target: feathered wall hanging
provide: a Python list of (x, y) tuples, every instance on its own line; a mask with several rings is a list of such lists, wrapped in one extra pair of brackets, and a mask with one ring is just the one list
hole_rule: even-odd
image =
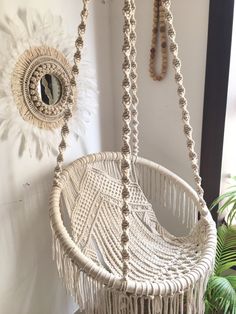
[[(34, 10), (19, 9), (14, 19), (7, 16), (0, 24), (0, 139), (5, 140), (10, 136), (19, 141), (19, 153), (20, 157), (26, 150), (40, 159), (45, 154), (55, 153), (58, 142), (59, 129), (63, 122), (64, 111), (67, 105), (66, 100), (72, 88), (68, 83), (71, 75), (71, 64), (73, 60), (72, 50), (73, 44), (73, 37), (67, 34), (64, 29), (61, 17), (53, 15), (49, 12), (43, 15)], [(94, 70), (89, 61), (83, 58), (81, 64), (80, 77), (77, 81), (78, 91), (76, 97), (70, 129), (77, 139), (82, 135), (97, 105), (97, 88)]]

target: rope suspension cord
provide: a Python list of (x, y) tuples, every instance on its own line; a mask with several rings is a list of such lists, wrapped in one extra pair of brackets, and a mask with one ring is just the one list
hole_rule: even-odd
[[(83, 8), (81, 12), (81, 22), (78, 27), (78, 36), (75, 42), (76, 51), (73, 58), (74, 62), (72, 69), (72, 76), (70, 82), (71, 85), (74, 89), (76, 86), (76, 77), (79, 73), (79, 66), (81, 59), (82, 50), (84, 45), (84, 36), (85, 34), (88, 15), (88, 6), (89, 0), (83, 0)], [(72, 106), (74, 102), (74, 96), (72, 93), (67, 100), (68, 106), (67, 104), (67, 109), (64, 116), (64, 123), (61, 129), (61, 141), (59, 145), (59, 153), (57, 159), (57, 164), (54, 171), (54, 185), (57, 185), (62, 170), (64, 159), (64, 153), (67, 146), (66, 140), (69, 134), (69, 130), (68, 123), (69, 120), (72, 116)]]
[[(122, 179), (123, 189), (122, 196), (124, 200), (122, 210), (123, 221), (122, 222), (122, 231), (121, 241), (122, 247), (123, 277), (127, 280), (129, 268), (129, 252), (128, 247), (129, 239), (128, 234), (129, 224), (128, 217), (130, 213), (129, 204), (128, 204), (130, 196), (129, 188), (130, 180), (131, 156), (130, 138), (131, 132), (130, 126), (131, 116), (130, 112), (131, 102), (130, 88), (131, 84), (130, 78), (131, 74), (131, 63), (130, 58), (132, 50), (135, 51), (136, 37), (132, 36), (131, 25), (135, 26), (135, 17), (134, 19), (135, 8), (134, 1), (130, 1), (126, 0), (123, 11), (124, 15), (124, 41), (123, 48), (124, 58), (123, 67), (124, 77), (122, 86), (124, 90), (123, 100), (122, 102), (124, 107), (123, 118), (123, 124), (122, 171)], [(168, 34), (170, 42), (170, 50), (173, 56), (173, 64), (175, 72), (175, 78), (178, 88), (179, 104), (182, 111), (182, 119), (184, 126), (184, 132), (187, 142), (187, 146), (197, 193), (201, 207), (200, 215), (205, 217), (208, 211), (203, 196), (204, 196), (204, 192), (201, 186), (201, 178), (199, 172), (198, 159), (197, 154), (195, 151), (195, 144), (192, 135), (193, 130), (191, 126), (187, 100), (185, 96), (185, 89), (183, 83), (183, 77), (181, 71), (181, 62), (178, 56), (178, 46), (175, 39), (176, 33), (173, 24), (173, 17), (170, 8), (170, 0), (162, 0), (162, 4), (161, 9), (168, 26)], [(137, 86), (134, 82), (134, 89), (136, 93)], [(133, 77), (138, 78), (135, 74)], [(132, 69), (136, 69), (135, 65)]]
[(123, 42), (123, 54), (124, 58), (122, 68), (124, 76), (122, 84), (123, 90), (122, 105), (123, 103), (123, 121), (122, 138), (123, 142), (122, 153), (122, 162), (121, 166), (122, 176), (122, 183), (123, 187), (122, 194), (123, 201), (122, 212), (122, 229), (121, 242), (122, 250), (123, 276), (124, 279), (127, 279), (128, 275), (129, 267), (129, 252), (128, 248), (129, 240), (129, 222), (128, 217), (130, 213), (129, 201), (130, 195), (129, 187), (130, 183), (131, 157), (131, 147), (130, 142), (131, 130), (130, 126), (131, 118), (131, 107), (132, 103), (131, 88), (131, 82), (130, 78), (131, 74), (131, 62), (130, 58), (131, 52), (131, 13), (132, 15), (131, 0), (124, 0), (124, 5), (123, 9), (124, 21), (123, 33), (124, 37)]
[(132, 152), (134, 157), (136, 158), (139, 152), (139, 136), (138, 127), (139, 123), (138, 118), (138, 104), (139, 102), (137, 94), (137, 66), (136, 57), (137, 53), (136, 46), (136, 23), (135, 14), (136, 8), (135, 1), (131, 0), (131, 19), (130, 17), (131, 29), (130, 35), (131, 47), (130, 57), (131, 67), (131, 72), (130, 76), (131, 82), (132, 106), (132, 123), (133, 129), (132, 133), (133, 139), (132, 137), (133, 150)]
[[(136, 35), (135, 31), (136, 27), (135, 13), (135, 9), (136, 9), (134, 0), (131, 0), (130, 21), (130, 46), (131, 44), (130, 59), (131, 68), (130, 75), (130, 85), (132, 96), (132, 104), (133, 108), (132, 113), (133, 133), (132, 131), (133, 140), (132, 138), (133, 146), (133, 156), (137, 157), (139, 149), (138, 130), (139, 121), (138, 120), (138, 113), (137, 108), (138, 104), (137, 89), (137, 73), (136, 50)], [(72, 75), (70, 83), (72, 87), (76, 87), (76, 81), (75, 77), (79, 74), (79, 65), (81, 60), (81, 56), (84, 44), (84, 37), (86, 30), (88, 14), (88, 4), (90, 0), (83, 0), (83, 8), (81, 12), (81, 22), (78, 27), (78, 36), (75, 42), (76, 51), (74, 55), (74, 64), (72, 68)], [(64, 152), (66, 148), (66, 139), (69, 134), (68, 122), (72, 115), (71, 109), (74, 101), (72, 94), (68, 99), (68, 107), (65, 112), (64, 119), (64, 124), (61, 130), (61, 142), (59, 146), (59, 153), (57, 159), (57, 165), (55, 169), (55, 180), (58, 179), (61, 172), (64, 159)]]
[(182, 119), (184, 127), (184, 134), (185, 134), (188, 153), (191, 164), (196, 189), (201, 207), (200, 215), (205, 216), (207, 215), (208, 211), (204, 197), (204, 192), (201, 183), (202, 180), (199, 173), (198, 158), (197, 154), (195, 151), (195, 143), (192, 136), (193, 130), (190, 123), (190, 115), (188, 109), (188, 103), (185, 94), (185, 89), (183, 83), (183, 76), (181, 72), (181, 62), (178, 56), (178, 45), (176, 41), (176, 33), (173, 24), (173, 16), (170, 9), (171, 4), (171, 0), (162, 0), (162, 4), (165, 12), (165, 16), (168, 26), (168, 34), (170, 42), (170, 50), (173, 56), (173, 61), (172, 61), (175, 72), (175, 80), (178, 87), (177, 91), (179, 98), (179, 105), (181, 109), (182, 113)]
[[(167, 73), (168, 63), (168, 44), (167, 31), (166, 26), (165, 11), (162, 4), (162, 0), (154, 0), (153, 13), (154, 14), (153, 19), (153, 23), (152, 36), (150, 53), (149, 70), (151, 78), (156, 81), (160, 81), (164, 79)], [(161, 71), (159, 75), (156, 70), (157, 62), (157, 49), (158, 35), (158, 31), (160, 34), (160, 40), (162, 59)]]

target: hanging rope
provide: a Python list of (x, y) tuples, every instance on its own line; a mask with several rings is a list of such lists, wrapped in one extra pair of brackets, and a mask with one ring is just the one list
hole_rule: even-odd
[(204, 192), (201, 186), (201, 182), (202, 180), (199, 174), (198, 157), (195, 151), (195, 143), (193, 139), (192, 134), (193, 130), (190, 124), (190, 117), (188, 109), (188, 104), (187, 100), (185, 96), (185, 89), (183, 83), (183, 76), (181, 72), (181, 62), (178, 56), (178, 46), (176, 40), (176, 33), (173, 24), (173, 17), (170, 8), (171, 3), (170, 0), (162, 0), (162, 4), (165, 11), (165, 15), (168, 26), (168, 34), (170, 42), (170, 50), (173, 56), (173, 64), (175, 71), (175, 80), (178, 86), (177, 90), (179, 98), (179, 104), (182, 111), (182, 119), (184, 126), (184, 133), (186, 137), (187, 141), (187, 148), (189, 153), (189, 157), (194, 176), (195, 186), (196, 184), (196, 189), (199, 199), (201, 206), (201, 215), (205, 216), (208, 212), (203, 196), (204, 196)]
[(136, 57), (137, 53), (136, 48), (136, 24), (135, 13), (136, 9), (135, 2), (134, 0), (131, 0), (131, 15), (130, 19), (131, 29), (130, 36), (131, 50), (130, 54), (131, 70), (130, 79), (131, 77), (131, 84), (132, 106), (132, 127), (133, 125), (132, 134), (132, 140), (133, 148), (132, 153), (134, 157), (138, 157), (137, 156), (139, 152), (139, 136), (138, 127), (139, 123), (138, 118), (138, 111), (137, 109), (139, 101), (137, 95), (137, 66)]
[(121, 166), (122, 174), (122, 182), (123, 186), (122, 195), (123, 200), (122, 213), (122, 230), (121, 241), (122, 251), (123, 273), (123, 278), (127, 280), (129, 268), (129, 258), (130, 258), (128, 249), (129, 239), (129, 224), (128, 217), (130, 213), (129, 203), (130, 193), (129, 188), (130, 180), (131, 158), (131, 149), (130, 142), (131, 130), (130, 126), (131, 118), (131, 105), (132, 103), (130, 90), (131, 88), (131, 82), (130, 78), (131, 74), (131, 63), (130, 59), (131, 51), (131, 45), (130, 41), (131, 35), (131, 16), (132, 12), (130, 0), (124, 0), (124, 5), (123, 9), (124, 21), (123, 34), (124, 32), (123, 52), (124, 58), (122, 67), (124, 75), (122, 85), (124, 93), (123, 94), (122, 102), (124, 110), (123, 111), (123, 129), (122, 138), (123, 142), (122, 153), (122, 162)]
[[(81, 59), (81, 55), (84, 44), (84, 36), (86, 29), (86, 25), (88, 14), (88, 6), (89, 0), (83, 0), (83, 8), (81, 12), (81, 22), (78, 27), (78, 36), (75, 42), (76, 51), (74, 55), (74, 64), (72, 68), (72, 76), (70, 81), (70, 85), (75, 89), (76, 83), (75, 75), (76, 77), (79, 73), (79, 66)], [(61, 173), (64, 160), (64, 153), (67, 146), (66, 140), (69, 133), (68, 122), (72, 115), (72, 108), (74, 101), (73, 93), (67, 98), (67, 109), (64, 116), (64, 123), (61, 130), (61, 141), (59, 145), (59, 153), (57, 159), (57, 164), (54, 171), (54, 184), (56, 186)]]

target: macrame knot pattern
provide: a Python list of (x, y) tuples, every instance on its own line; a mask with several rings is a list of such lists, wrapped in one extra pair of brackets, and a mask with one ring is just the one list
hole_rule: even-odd
[(67, 136), (69, 133), (69, 129), (67, 124), (64, 124), (62, 128), (61, 134), (65, 136)]
[(122, 129), (123, 136), (127, 136), (126, 137), (130, 134), (130, 129), (125, 126), (122, 128)]
[[(187, 99), (185, 97), (181, 97), (179, 100), (179, 104), (180, 108), (184, 109), (185, 107), (186, 109), (187, 103)], [(181, 94), (184, 94), (184, 90), (183, 93)]]
[[(131, 103), (131, 98), (129, 93), (126, 91), (125, 92), (125, 93), (122, 98), (122, 100), (123, 104), (127, 106), (128, 107), (124, 109), (125, 111), (129, 110), (129, 106), (131, 105), (130, 101)], [(125, 113), (125, 116), (123, 113), (123, 118), (126, 117), (130, 116), (129, 114)], [(123, 87), (125, 87), (124, 85)]]
[(79, 30), (82, 35), (84, 35), (86, 28), (86, 26), (83, 20), (79, 26)]
[(173, 15), (169, 12), (167, 12), (166, 15), (166, 19), (170, 24), (173, 20)]
[(79, 73), (79, 69), (77, 65), (73, 65), (72, 69), (72, 73), (75, 75), (78, 75)]
[(78, 62), (82, 61), (81, 60), (81, 52), (79, 51), (77, 51), (74, 55), (75, 60)]
[[(127, 186), (125, 186), (122, 191), (122, 197), (123, 199), (128, 200), (130, 198), (130, 194), (129, 190)], [(126, 203), (125, 206), (123, 208), (125, 213), (128, 213), (128, 211), (127, 211), (129, 208)], [(126, 179), (122, 182), (128, 185), (130, 181), (127, 179)]]
[[(182, 83), (183, 82), (183, 78), (182, 74), (178, 73), (176, 73), (175, 78), (176, 82), (178, 83)], [(177, 69), (175, 70), (179, 70), (179, 66), (175, 68)]]
[(62, 139), (62, 140), (59, 146), (59, 149), (63, 150), (62, 151), (66, 149), (66, 144), (65, 139)]
[(183, 85), (183, 77), (181, 71), (181, 63), (178, 57), (178, 47), (177, 43), (175, 39), (176, 38), (176, 34), (175, 30), (173, 26), (173, 16), (170, 10), (170, 0), (162, 0), (162, 5), (164, 9), (165, 13), (166, 20), (168, 24), (168, 34), (170, 42), (170, 51), (173, 55), (173, 59), (172, 63), (175, 71), (175, 80), (178, 86), (177, 88), (177, 92), (179, 96), (179, 105), (182, 110), (182, 119), (184, 127), (184, 133), (186, 137), (187, 147), (189, 151), (189, 158), (191, 162), (191, 166), (194, 172), (194, 179), (196, 187), (197, 192), (200, 200), (200, 204), (203, 204), (201, 212), (203, 216), (207, 214), (205, 206), (205, 202), (203, 198), (203, 191), (201, 187), (201, 178), (199, 174), (197, 155), (194, 150), (194, 146), (195, 144), (192, 138), (192, 128), (190, 124), (190, 116), (187, 108), (188, 106), (187, 100), (185, 96), (185, 89)]
[[(67, 93), (67, 110), (65, 110), (64, 117), (64, 123), (61, 130), (61, 138), (62, 136), (61, 142), (59, 146), (59, 153), (57, 159), (57, 165), (54, 170), (55, 179), (53, 184), (57, 185), (57, 180), (59, 177), (62, 170), (62, 164), (64, 160), (64, 152), (66, 148), (67, 144), (66, 143), (66, 139), (69, 133), (68, 122), (72, 115), (71, 107), (72, 108), (74, 101), (73, 93), (68, 96), (68, 94)], [(87, 7), (89, 0), (83, 0), (83, 9), (81, 13), (81, 22), (78, 28), (78, 37), (76, 41), (76, 51), (74, 55), (74, 64), (72, 68), (72, 76), (70, 80), (70, 84), (72, 87), (76, 87), (76, 80), (74, 75), (78, 75), (79, 73), (79, 68), (78, 66), (80, 62), (81, 58), (81, 52), (84, 44), (83, 43), (84, 39), (83, 39), (85, 31), (86, 31), (86, 22), (88, 15), (88, 11)], [(69, 94), (69, 90), (68, 88), (68, 92)]]
[(137, 74), (137, 70), (136, 53), (137, 55), (136, 46), (136, 23), (135, 14), (136, 8), (134, 0), (129, 1), (131, 5), (130, 22), (130, 44), (131, 42), (130, 59), (131, 69), (130, 74), (131, 84), (131, 88), (130, 92), (132, 100), (132, 129), (132, 138), (133, 150), (132, 152), (134, 157), (137, 157), (139, 149), (139, 145), (138, 134), (139, 134), (138, 129), (139, 122), (138, 121), (138, 113), (137, 109), (139, 100), (138, 101), (137, 92), (137, 80), (138, 76)]
[(181, 85), (182, 86), (178, 86), (177, 92), (180, 97), (183, 98), (184, 98), (185, 92), (185, 88)]
[(173, 66), (177, 69), (179, 69), (181, 67), (181, 63), (179, 58), (178, 57), (174, 57), (173, 60)]
[[(128, 143), (124, 143), (123, 147), (122, 148), (122, 153), (125, 155), (129, 155), (131, 152), (130, 145)], [(125, 160), (124, 161), (122, 164), (122, 170), (130, 169), (129, 168), (129, 161)], [(127, 127), (127, 132), (129, 131)], [(124, 138), (128, 138), (126, 137), (128, 136), (124, 137)]]
[[(182, 119), (186, 122), (190, 121), (190, 116), (188, 111), (187, 110), (183, 110), (182, 115)], [(188, 139), (187, 144), (189, 148), (189, 143), (188, 145), (189, 141)]]
[(70, 83), (72, 87), (76, 87), (76, 81), (74, 77), (70, 80)]
[(83, 40), (81, 36), (80, 36), (76, 39), (75, 44), (76, 48), (79, 50), (83, 48)]
[[(129, 187), (130, 181), (130, 160), (131, 150), (130, 141), (131, 127), (130, 129), (131, 113), (130, 109), (132, 102), (132, 97), (130, 89), (131, 89), (131, 70), (132, 66), (131, 61), (131, 49), (132, 43), (136, 37), (134, 33), (131, 32), (132, 27), (131, 20), (131, 0), (125, 0), (123, 9), (124, 17), (124, 25), (123, 29), (124, 35), (123, 47), (122, 49), (124, 57), (123, 65), (122, 67), (124, 75), (122, 85), (124, 92), (122, 99), (123, 108), (124, 108), (122, 117), (123, 119), (123, 129), (124, 131), (122, 139), (123, 139), (122, 156), (123, 156), (121, 165), (122, 177), (122, 183), (123, 187), (122, 192), (123, 203), (122, 210), (122, 228), (121, 242), (122, 250), (123, 272), (123, 278), (126, 279), (128, 275), (129, 265), (129, 261), (128, 246), (129, 242), (128, 231), (128, 216), (130, 212), (129, 206), (128, 202), (130, 197)], [(123, 227), (126, 224), (126, 228)], [(133, 38), (131, 41), (131, 37)]]
[[(171, 29), (168, 29), (168, 35), (171, 40), (175, 40), (176, 36), (176, 34), (175, 30)], [(177, 44), (175, 43), (173, 44), (176, 45), (177, 48)], [(176, 53), (177, 51), (178, 50), (173, 51)]]
[(57, 157), (57, 161), (58, 163), (62, 163), (64, 161), (63, 154), (59, 153), (59, 155)]
[[(129, 222), (126, 220), (122, 222), (122, 227), (125, 231), (126, 230), (129, 228)], [(123, 213), (125, 214), (124, 210)], [(127, 213), (128, 213), (128, 212), (127, 211)]]

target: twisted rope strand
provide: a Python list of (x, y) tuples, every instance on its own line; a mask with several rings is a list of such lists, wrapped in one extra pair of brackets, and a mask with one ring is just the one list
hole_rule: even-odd
[[(74, 90), (76, 86), (76, 77), (79, 73), (79, 66), (81, 59), (82, 50), (84, 45), (84, 37), (86, 29), (86, 24), (88, 16), (88, 6), (89, 0), (83, 0), (83, 7), (81, 13), (81, 22), (78, 27), (78, 36), (75, 42), (76, 51), (74, 55), (74, 64), (72, 68), (72, 75), (70, 80), (70, 84)], [(58, 180), (62, 171), (63, 164), (64, 160), (64, 155), (67, 145), (66, 139), (67, 139), (69, 132), (68, 122), (72, 115), (72, 109), (74, 102), (74, 96), (72, 91), (67, 100), (67, 108), (64, 115), (64, 123), (61, 130), (61, 141), (59, 145), (59, 153), (57, 157), (57, 164), (54, 170), (54, 185), (58, 185)]]
[(124, 32), (123, 52), (124, 58), (122, 68), (124, 76), (122, 84), (123, 90), (124, 91), (122, 100), (123, 108), (123, 129), (122, 138), (123, 142), (122, 153), (122, 161), (121, 165), (123, 190), (122, 191), (123, 205), (121, 210), (122, 212), (122, 233), (121, 238), (123, 270), (123, 278), (126, 279), (128, 278), (129, 266), (129, 260), (130, 258), (128, 249), (129, 241), (129, 222), (128, 217), (130, 213), (129, 201), (130, 195), (129, 187), (130, 181), (131, 155), (131, 149), (130, 142), (131, 130), (130, 126), (131, 118), (131, 103), (132, 103), (130, 91), (131, 85), (130, 77), (131, 73), (131, 64), (130, 60), (131, 48), (130, 38), (131, 34), (131, 27), (130, 23), (131, 15), (131, 4), (130, 0), (124, 0), (124, 5), (123, 9), (124, 21), (123, 34)]
[(173, 17), (170, 8), (171, 5), (170, 0), (162, 0), (162, 4), (165, 11), (165, 16), (168, 26), (168, 34), (170, 42), (170, 50), (173, 56), (173, 65), (175, 72), (175, 80), (178, 87), (177, 91), (179, 98), (179, 104), (182, 111), (182, 119), (184, 127), (184, 133), (186, 138), (187, 148), (189, 152), (189, 157), (191, 165), (193, 172), (194, 180), (196, 187), (196, 189), (201, 207), (200, 215), (206, 216), (207, 212), (208, 212), (204, 198), (204, 192), (201, 183), (202, 180), (199, 173), (198, 158), (197, 154), (195, 151), (195, 143), (192, 136), (193, 130), (190, 123), (190, 117), (188, 109), (188, 104), (187, 100), (185, 96), (185, 89), (183, 83), (183, 76), (181, 72), (181, 62), (178, 56), (178, 45), (176, 41), (176, 33), (173, 24)]
[(138, 79), (137, 70), (137, 63), (136, 58), (137, 54), (136, 45), (136, 24), (135, 13), (136, 9), (135, 2), (134, 0), (131, 0), (131, 15), (130, 19), (131, 29), (130, 35), (131, 51), (130, 53), (131, 71), (130, 77), (131, 81), (131, 85), (132, 107), (132, 127), (133, 125), (132, 134), (132, 139), (133, 149), (132, 153), (136, 158), (139, 152), (139, 136), (138, 127), (139, 123), (138, 116), (138, 109), (137, 111), (139, 100), (137, 94), (137, 77)]

